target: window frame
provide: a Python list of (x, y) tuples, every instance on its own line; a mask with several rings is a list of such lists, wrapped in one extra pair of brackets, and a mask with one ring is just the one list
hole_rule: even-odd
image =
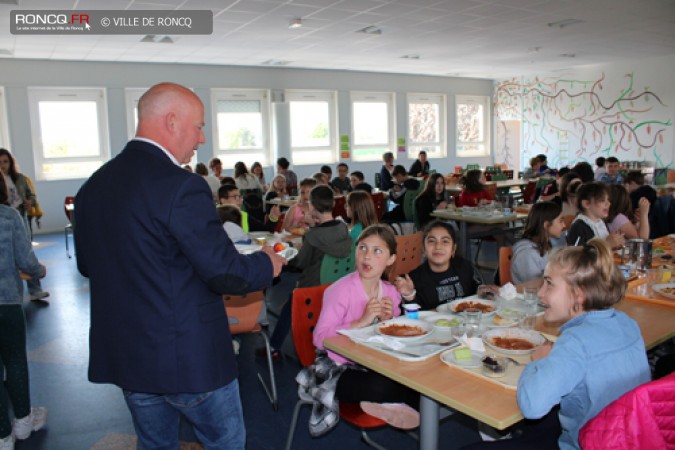
[[(406, 122), (408, 142), (407, 143), (407, 154), (410, 159), (417, 159), (420, 150), (424, 150), (424, 147), (436, 146), (440, 146), (440, 155), (435, 155), (432, 153), (427, 153), (428, 159), (437, 159), (446, 158), (448, 154), (447, 114), (447, 95), (438, 93), (408, 93), (406, 100)], [(424, 142), (426, 143), (412, 141), (412, 134), (410, 128), (410, 104), (419, 104), (422, 103), (439, 104), (439, 126), (438, 135), (439, 139), (435, 143)]]
[[(362, 162), (381, 161), (382, 153), (389, 152), (395, 153), (396, 147), (396, 94), (393, 92), (350, 91), (351, 131), (351, 160), (355, 162)], [(386, 103), (387, 107), (388, 142), (384, 143), (368, 144), (358, 144), (356, 140), (354, 107), (356, 103)], [(370, 149), (377, 148), (383, 148), (383, 151), (376, 155), (370, 157), (358, 156), (355, 151), (362, 149)]]
[[(251, 149), (221, 149), (219, 143), (218, 110), (218, 101), (239, 100), (255, 100), (261, 102), (262, 140), (262, 146), (258, 149), (252, 150), (257, 154), (261, 153), (264, 161), (260, 161), (263, 166), (268, 166), (272, 164), (272, 142), (271, 135), (272, 131), (271, 110), (271, 91), (268, 89), (247, 89), (225, 88), (212, 88), (210, 91), (211, 97), (213, 149), (213, 156), (222, 159), (228, 159), (234, 155), (236, 160), (236, 155), (242, 155), (237, 159), (242, 161), (252, 159), (245, 156)], [(256, 160), (260, 160), (257, 156), (246, 165), (249, 166)]]
[[(338, 130), (337, 91), (331, 90), (310, 90), (290, 89), (284, 91), (284, 96), (289, 109), (288, 121), (289, 125), (289, 139), (290, 143), (289, 147), (292, 163), (295, 165), (306, 165), (327, 164), (336, 163), (338, 160)], [(291, 103), (295, 101), (309, 101), (328, 102), (329, 140), (329, 144), (325, 146), (303, 147), (293, 147), (292, 136), (292, 122)], [(324, 155), (327, 150), (330, 155), (329, 161), (321, 156), (313, 158), (302, 159), (298, 157), (317, 152)]]
[[(455, 95), (455, 133), (456, 157), (482, 157), (491, 155), (491, 135), (492, 133), (490, 115), (490, 97), (478, 95)], [(465, 104), (481, 104), (483, 107), (483, 113), (484, 139), (477, 143), (473, 143), (470, 145), (483, 145), (485, 150), (481, 151), (463, 150), (463, 146), (468, 144), (459, 141), (458, 110), (459, 106)]]
[(12, 149), (11, 144), (9, 132), (6, 96), (4, 87), (0, 85), (0, 148)]
[(136, 129), (136, 124), (137, 106), (140, 98), (149, 88), (125, 88), (125, 103), (126, 107), (127, 129), (128, 139), (130, 140), (135, 137)]
[[(110, 140), (107, 105), (107, 90), (102, 87), (30, 87), (27, 89), (30, 115), (30, 124), (33, 147), (33, 151), (36, 180), (47, 181), (82, 179), (88, 178), (94, 172), (69, 175), (60, 174), (46, 175), (43, 170), (43, 165), (51, 163), (99, 163), (99, 167), (110, 159)], [(39, 103), (44, 101), (94, 101), (96, 105), (99, 137), (99, 145), (98, 154), (94, 156), (89, 156), (54, 158), (48, 158), (44, 156), (42, 137), (42, 127), (40, 123), (39, 108)]]

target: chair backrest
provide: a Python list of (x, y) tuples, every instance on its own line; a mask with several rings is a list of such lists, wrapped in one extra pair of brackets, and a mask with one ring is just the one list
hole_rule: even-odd
[(461, 166), (454, 166), (454, 173), (457, 174), (461, 174), (463, 171), (463, 167)]
[(512, 247), (500, 247), (499, 252), (499, 284), (503, 286), (508, 283), (512, 282), (511, 271)]
[(396, 260), (389, 272), (389, 279), (392, 283), (398, 276), (408, 273), (419, 266), (421, 263), (423, 251), (423, 232), (419, 231), (410, 235), (396, 236), (397, 248), (397, 255)]
[(492, 183), (486, 185), (486, 189), (488, 193), (492, 199), (496, 200), (497, 196), (497, 188), (496, 184)]
[(506, 175), (507, 179), (511, 180), (514, 179), (514, 170), (503, 170), (501, 173)]
[(419, 188), (416, 190), (406, 190), (403, 201), (403, 209), (406, 221), (412, 222), (416, 221), (415, 220), (416, 213), (414, 204), (417, 196), (423, 187), (421, 182)]
[(320, 284), (326, 284), (334, 282), (346, 275), (354, 271), (355, 261), (355, 257), (354, 246), (352, 246), (352, 250), (349, 256), (340, 259), (330, 255), (325, 255), (323, 256), (320, 268)]
[(576, 216), (577, 215), (572, 214), (568, 214), (568, 215), (563, 216), (562, 220), (563, 220), (565, 228), (565, 229), (569, 229)]
[(274, 231), (278, 233), (282, 231), (283, 227), (283, 223), (286, 215), (286, 213), (282, 213), (279, 217), (274, 229)]
[(650, 209), (649, 213), (650, 233), (650, 238), (653, 239), (667, 235), (675, 232), (675, 199), (669, 195), (664, 195), (657, 197)]
[(384, 194), (385, 193), (381, 192), (371, 194), (371, 198), (372, 198), (377, 218), (380, 220), (386, 211), (386, 203), (384, 198)]
[(534, 199), (536, 191), (536, 183), (535, 181), (531, 181), (526, 185), (525, 190), (523, 195), (523, 199), (526, 204), (532, 204), (534, 201)]
[(223, 301), (230, 323), (229, 327), (231, 334), (239, 334), (254, 331), (258, 326), (258, 319), (263, 306), (264, 298), (262, 291), (256, 291), (242, 296), (226, 295), (223, 296)]
[(346, 196), (342, 196), (334, 198), (334, 204), (332, 212), (334, 218), (341, 217), (346, 220), (347, 216), (345, 208), (346, 200)]
[(508, 179), (506, 174), (505, 173), (497, 174), (497, 173), (492, 176), (492, 181), (505, 181)]
[(493, 166), (486, 166), (485, 171), (486, 175), (488, 173), (496, 173), (497, 171), (495, 167)]
[(493, 176), (495, 176), (498, 174), (490, 172), (485, 172), (484, 175), (485, 180), (488, 181), (493, 181)]
[(67, 205), (73, 205), (75, 202), (75, 197), (73, 196), (66, 196), (64, 202), (64, 211), (67, 218), (69, 222), (72, 222), (72, 210), (68, 209)]
[(318, 321), (322, 306), (323, 296), (325, 291), (329, 284), (306, 288), (296, 288), (293, 292), (291, 312), (292, 334), (296, 353), (300, 362), (303, 367), (313, 364), (316, 355), (312, 337), (314, 329)]
[(471, 170), (480, 169), (480, 165), (478, 164), (467, 164), (466, 169), (467, 170)]
[(375, 187), (382, 189), (381, 182), (381, 173), (377, 172), (374, 175)]

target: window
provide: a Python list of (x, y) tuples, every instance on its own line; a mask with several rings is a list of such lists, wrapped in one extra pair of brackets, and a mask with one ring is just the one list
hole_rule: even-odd
[(6, 148), (11, 150), (11, 144), (10, 146), (8, 127), (7, 119), (5, 95), (4, 88), (0, 86), (0, 148)]
[(383, 153), (388, 151), (395, 152), (396, 139), (395, 132), (396, 128), (395, 121), (395, 95), (391, 93), (377, 93), (355, 92), (351, 94), (352, 116), (352, 150), (351, 159), (355, 161), (380, 161)]
[(37, 180), (52, 180), (86, 178), (110, 158), (105, 90), (99, 88), (83, 89), (29, 88), (28, 93), (31, 122), (31, 128)]
[(439, 94), (408, 94), (407, 98), (408, 104), (408, 157), (416, 160), (420, 151), (424, 150), (429, 158), (439, 158), (447, 156), (446, 107), (446, 96)]
[(456, 150), (457, 156), (461, 157), (476, 156), (485, 156), (490, 155), (490, 140), (489, 103), (489, 97), (485, 96), (466, 96), (458, 95), (456, 98), (456, 127), (457, 131)]
[(336, 93), (332, 91), (286, 91), (286, 99), (289, 103), (290, 115), (290, 129), (291, 151), (292, 160), (294, 164), (302, 164), (335, 163), (337, 159), (337, 126)]
[(136, 129), (138, 124), (138, 119), (137, 108), (140, 97), (147, 91), (147, 88), (125, 88), (125, 94), (127, 118), (127, 124), (128, 138), (131, 139), (135, 136)]
[(214, 155), (220, 158), (225, 168), (232, 168), (237, 161), (243, 161), (249, 168), (256, 160), (264, 166), (270, 165), (271, 156), (270, 135), (270, 94), (268, 90), (246, 90), (212, 89), (212, 96), (214, 151)]

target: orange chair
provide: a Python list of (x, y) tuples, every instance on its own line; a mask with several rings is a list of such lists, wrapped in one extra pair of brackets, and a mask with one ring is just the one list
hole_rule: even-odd
[(409, 235), (396, 236), (397, 248), (397, 255), (396, 260), (389, 272), (389, 281), (392, 282), (399, 276), (408, 273), (419, 266), (421, 262), (423, 251), (423, 232), (421, 231)]
[(512, 247), (501, 247), (499, 250), (499, 283), (501, 287), (506, 284), (512, 282), (511, 271)]
[(569, 229), (572, 223), (576, 217), (577, 216), (573, 214), (569, 214), (564, 216), (563, 215), (562, 221), (563, 219), (564, 225), (566, 230)]
[(376, 214), (379, 221), (386, 211), (386, 203), (384, 197), (384, 193), (379, 192), (370, 195), (373, 201)]
[[(299, 361), (303, 367), (313, 364), (315, 357), (315, 350), (312, 338), (312, 334), (322, 308), (323, 295), (329, 284), (308, 288), (296, 288), (293, 293), (292, 316), (292, 334), (296, 352)], [(340, 417), (347, 422), (361, 429), (362, 438), (367, 444), (376, 448), (382, 448), (367, 435), (366, 430), (386, 425), (385, 422), (363, 412), (357, 403), (340, 402)], [(295, 405), (285, 449), (291, 449), (300, 409), (303, 405), (311, 405), (312, 402), (300, 400)]]
[(242, 296), (223, 295), (223, 301), (230, 322), (229, 326), (231, 335), (250, 333), (254, 333), (262, 335), (265, 341), (267, 362), (269, 370), (269, 387), (258, 372), (258, 378), (262, 385), (275, 411), (278, 410), (278, 400), (274, 370), (269, 339), (266, 333), (258, 322), (258, 319), (264, 305), (264, 296), (262, 291), (258, 291)]
[(341, 217), (346, 220), (347, 216), (345, 207), (346, 201), (346, 196), (335, 197), (332, 213), (334, 218)]
[(75, 197), (73, 196), (66, 196), (64, 202), (64, 211), (68, 221), (64, 229), (64, 233), (66, 249), (67, 254), (68, 258), (71, 258), (69, 247), (68, 232), (74, 233), (72, 213), (74, 209)]

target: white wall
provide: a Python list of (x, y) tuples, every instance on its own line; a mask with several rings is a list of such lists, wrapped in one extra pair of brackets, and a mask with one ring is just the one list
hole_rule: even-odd
[(549, 165), (557, 167), (582, 161), (593, 163), (598, 156), (614, 156), (623, 161), (646, 161), (657, 168), (672, 167), (675, 157), (675, 84), (672, 77), (675, 72), (675, 56), (596, 66), (564, 73), (544, 74), (503, 80), (495, 84), (495, 116), (502, 120), (521, 120), (521, 167), (526, 166), (530, 157), (540, 153), (548, 154)]
[[(210, 88), (268, 88), (273, 90), (296, 89), (329, 89), (338, 91), (339, 121), (339, 135), (350, 134), (349, 90), (395, 92), (397, 103), (397, 136), (407, 136), (405, 92), (446, 93), (448, 102), (447, 127), (449, 141), (448, 158), (431, 160), (432, 168), (445, 172), (452, 172), (455, 165), (471, 163), (490, 165), (493, 157), (475, 158), (457, 158), (454, 154), (455, 119), (454, 96), (460, 94), (492, 96), (493, 86), (491, 81), (484, 80), (338, 71), (305, 70), (276, 68), (223, 67), (196, 65), (43, 61), (3, 59), (0, 74), (0, 86), (5, 86), (8, 114), (10, 146), (24, 172), (35, 180), (27, 91), (27, 87), (106, 87), (111, 150), (113, 156), (120, 152), (127, 140), (124, 88), (128, 87), (145, 88), (162, 81), (173, 81), (193, 88), (203, 101), (210, 118)], [(45, 214), (42, 231), (62, 230), (66, 222), (62, 207), (64, 196), (75, 194), (85, 180), (36, 181), (36, 189)], [(274, 105), (279, 126), (273, 139), (276, 143), (278, 156), (289, 156), (288, 109), (286, 104), (278, 103)], [(353, 170), (362, 170), (370, 183), (381, 166), (381, 162), (361, 163), (355, 164), (345, 160)], [(212, 155), (211, 132), (207, 123), (207, 143), (198, 150), (198, 161), (207, 162)], [(300, 177), (309, 176), (318, 170), (319, 165), (293, 167)], [(412, 163), (403, 153), (396, 153), (397, 162), (407, 167)], [(269, 167), (266, 172), (270, 176), (272, 171)]]

